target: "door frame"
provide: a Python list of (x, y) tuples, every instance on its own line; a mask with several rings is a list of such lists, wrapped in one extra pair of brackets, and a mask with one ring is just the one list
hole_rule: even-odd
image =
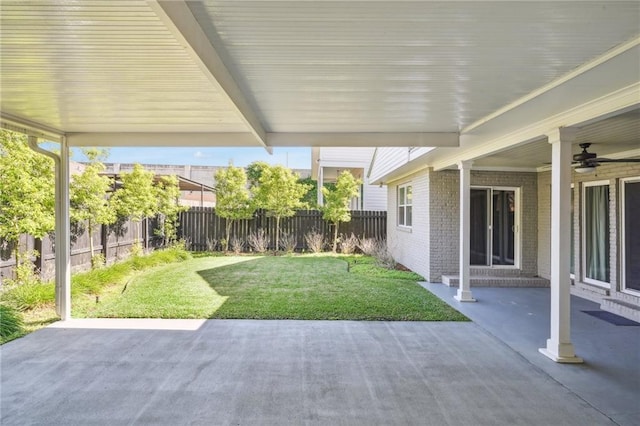
[[(602, 281), (587, 277), (587, 263), (586, 258), (587, 254), (586, 221), (586, 207), (585, 203), (586, 195), (586, 188), (597, 186), (607, 186), (609, 189), (609, 201), (608, 214), (611, 215), (610, 202), (612, 194), (611, 193), (611, 185), (610, 180), (599, 180), (597, 181), (588, 181), (582, 183), (581, 194), (581, 201), (580, 205), (581, 209), (581, 258), (581, 268), (582, 282), (601, 287), (607, 289), (611, 289), (611, 283)], [(611, 254), (611, 240), (610, 236), (611, 228), (611, 219), (609, 216), (609, 231), (607, 235), (609, 239), (609, 249)], [(611, 271), (612, 267), (610, 255), (609, 258), (609, 270)], [(611, 282), (611, 272), (609, 279)]]
[[(498, 269), (519, 269), (521, 264), (521, 198), (521, 187), (516, 187), (481, 185), (471, 185), (470, 190), (486, 190), (488, 194), (487, 210), (487, 239), (488, 265), (469, 265), (473, 268)], [(514, 265), (494, 265), (492, 261), (493, 257), (493, 191), (514, 191), (514, 197)]]
[(626, 228), (625, 205), (626, 201), (625, 184), (627, 182), (640, 182), (640, 176), (634, 177), (620, 178), (620, 181), (620, 232), (620, 288), (622, 292), (635, 296), (640, 296), (640, 291), (635, 289), (626, 288), (626, 247), (625, 234)]

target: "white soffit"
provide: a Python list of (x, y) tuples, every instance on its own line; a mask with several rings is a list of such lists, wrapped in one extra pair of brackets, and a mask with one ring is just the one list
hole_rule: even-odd
[(247, 127), (220, 91), (216, 90), (172, 34), (145, 1), (72, 1), (14, 1), (4, 0), (0, 3), (1, 111), (68, 132), (249, 132)]
[(271, 132), (438, 132), (457, 131), (490, 114), (638, 34), (639, 3), (602, 1), (518, 2), (394, 1), (279, 1), (208, 0), (188, 4), (206, 33), (220, 44), (236, 73)]

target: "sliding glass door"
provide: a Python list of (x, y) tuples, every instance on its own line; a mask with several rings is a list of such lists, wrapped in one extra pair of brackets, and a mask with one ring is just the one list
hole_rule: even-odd
[(470, 264), (481, 266), (516, 266), (517, 244), (517, 188), (472, 188), (471, 193), (471, 204)]
[(610, 282), (610, 244), (609, 199), (609, 184), (607, 180), (603, 182), (593, 182), (585, 183), (583, 189), (583, 247), (584, 281), (608, 287)]
[(622, 268), (622, 290), (636, 295), (640, 295), (640, 184), (640, 177), (634, 178), (622, 179), (621, 184), (622, 216), (622, 256), (621, 260)]

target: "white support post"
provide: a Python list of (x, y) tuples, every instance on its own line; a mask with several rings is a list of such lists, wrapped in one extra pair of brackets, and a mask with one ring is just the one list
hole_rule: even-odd
[(575, 129), (567, 128), (560, 128), (548, 133), (548, 140), (552, 147), (552, 182), (551, 205), (551, 267), (550, 300), (550, 337), (545, 348), (540, 348), (540, 352), (556, 362), (563, 363), (581, 363), (582, 359), (576, 356), (570, 337), (570, 233), (570, 206), (572, 143), (575, 139)]
[(459, 243), (460, 248), (459, 263), (459, 288), (454, 298), (461, 302), (474, 302), (477, 300), (472, 297), (470, 286), (470, 174), (472, 161), (461, 161), (457, 164), (460, 171), (460, 227), (459, 234), (460, 238)]
[(69, 148), (65, 137), (60, 137), (60, 155), (39, 147), (35, 136), (28, 136), (28, 144), (35, 151), (52, 158), (55, 164), (55, 292), (56, 312), (63, 321), (71, 318), (70, 310), (71, 306), (70, 271), (70, 228), (69, 205)]
[(56, 295), (57, 301), (57, 312), (63, 321), (71, 318), (71, 282), (70, 273), (71, 269), (70, 260), (70, 214), (69, 210), (70, 206), (69, 186), (70, 180), (70, 150), (65, 136), (60, 137), (60, 159), (56, 185), (58, 190), (56, 196), (56, 205), (57, 209), (56, 214), (57, 225), (56, 234), (56, 259), (58, 263), (55, 268), (59, 269)]
[(324, 166), (320, 165), (318, 170), (317, 191), (317, 202), (318, 206), (323, 206), (324, 202), (324, 198), (322, 192), (322, 190), (324, 182), (324, 172), (323, 167)]

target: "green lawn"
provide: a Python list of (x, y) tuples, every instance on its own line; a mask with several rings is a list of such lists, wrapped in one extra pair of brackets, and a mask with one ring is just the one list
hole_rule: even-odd
[(375, 266), (372, 259), (366, 257), (302, 256), (260, 257), (240, 256), (236, 257), (200, 257), (178, 263), (161, 266), (142, 273), (129, 283), (124, 291), (122, 286), (115, 286), (102, 294), (98, 303), (90, 297), (75, 301), (73, 316), (84, 317), (213, 318), (339, 320), (403, 320), (464, 321), (465, 317), (418, 285), (419, 276), (410, 272), (390, 271)]

